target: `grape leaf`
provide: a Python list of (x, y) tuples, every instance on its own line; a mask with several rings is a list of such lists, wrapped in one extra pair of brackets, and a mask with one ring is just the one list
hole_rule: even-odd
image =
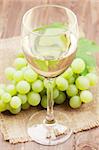
[(82, 58), (85, 62), (87, 64), (88, 70), (89, 70), (95, 67), (96, 65), (96, 60), (94, 56), (93, 57), (93, 53), (97, 52), (98, 50), (99, 52), (99, 45), (98, 45), (94, 42), (85, 38), (80, 38), (78, 42), (77, 53), (76, 52), (76, 57)]

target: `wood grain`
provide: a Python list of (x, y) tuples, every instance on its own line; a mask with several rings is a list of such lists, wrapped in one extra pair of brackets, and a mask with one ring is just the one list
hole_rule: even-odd
[(75, 13), (77, 16), (79, 24), (83, 29), (86, 34), (86, 38), (87, 37), (90, 39), (94, 40), (99, 43), (99, 6), (99, 0), (0, 0), (0, 37), (2, 38), (6, 38), (14, 36), (20, 35), (21, 23), (22, 17), (25, 12), (32, 7), (36, 5), (49, 3), (52, 4), (60, 4), (72, 9)]
[[(75, 13), (77, 15), (79, 24), (83, 29), (86, 34), (86, 38), (87, 37), (90, 39), (95, 40), (98, 44), (99, 42), (99, 0), (0, 0), (0, 38), (6, 38), (15, 36), (20, 35), (20, 30), (22, 17), (25, 12), (32, 7), (43, 3), (60, 4), (72, 9)], [(0, 135), (0, 150), (47, 150), (99, 150), (99, 128), (94, 128), (94, 129), (87, 131), (86, 131), (72, 135), (72, 136), (68, 141), (63, 144), (57, 146), (53, 146), (49, 147), (47, 146), (42, 146), (33, 142), (25, 143), (20, 144), (12, 145), (7, 142), (4, 141), (1, 132)]]

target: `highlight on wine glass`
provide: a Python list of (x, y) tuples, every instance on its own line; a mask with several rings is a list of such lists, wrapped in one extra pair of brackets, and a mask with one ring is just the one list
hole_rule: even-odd
[[(47, 90), (47, 113), (43, 113), (42, 111), (39, 111), (31, 116), (27, 123), (27, 131), (29, 135), (32, 139), (38, 143), (46, 145), (55, 145), (61, 143), (65, 141), (71, 136), (72, 132), (72, 131), (67, 123), (67, 125), (65, 125), (65, 121), (67, 120), (65, 113), (58, 111), (53, 110), (54, 101), (53, 99), (53, 95), (54, 83), (55, 81), (57, 85), (61, 92), (67, 90), (68, 86), (68, 81), (63, 78), (67, 73), (63, 72), (67, 69), (67, 67), (69, 71), (69, 76), (70, 74), (70, 69), (69, 67), (73, 60), (76, 54), (77, 43), (78, 39), (78, 25), (76, 15), (69, 9), (65, 7), (57, 5), (42, 5), (33, 8), (27, 11), (23, 17), (22, 24), (22, 48), (26, 58), (29, 63), (35, 72), (42, 76), (46, 78), (44, 81), (44, 84)], [(79, 62), (74, 62), (72, 66), (72, 68), (77, 69), (77, 64), (80, 63), (80, 67), (82, 68), (78, 68), (79, 71), (80, 69), (85, 67), (83, 61), (81, 60), (76, 60)], [(77, 88), (73, 85), (74, 90), (77, 94), (78, 91)], [(74, 98), (78, 100), (79, 102), (79, 100), (78, 96)], [(72, 94), (69, 90), (68, 93)], [(34, 97), (36, 96), (38, 95), (34, 95)], [(54, 78), (57, 77), (56, 79)]]

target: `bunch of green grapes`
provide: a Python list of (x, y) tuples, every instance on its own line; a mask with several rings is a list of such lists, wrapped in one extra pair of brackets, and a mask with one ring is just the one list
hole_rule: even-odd
[[(20, 53), (13, 63), (13, 67), (9, 67), (5, 69), (5, 74), (7, 79), (10, 80), (10, 85), (0, 84), (0, 112), (2, 112), (8, 110), (13, 114), (17, 114), (18, 113), (22, 110), (27, 109), (31, 106), (36, 106), (40, 104), (43, 108), (47, 108), (47, 96), (46, 94), (48, 81), (34, 71), (32, 69), (29, 65), (24, 57), (23, 53)], [(53, 80), (52, 84), (53, 88), (53, 92), (54, 104), (63, 104), (67, 99), (71, 108), (78, 108), (80, 107), (82, 103), (88, 103), (92, 101), (93, 100), (93, 96), (89, 89), (97, 83), (97, 77), (95, 72), (90, 72), (86, 71), (87, 66), (83, 60), (79, 58), (75, 58), (72, 63), (70, 67), (62, 74), (60, 76)]]

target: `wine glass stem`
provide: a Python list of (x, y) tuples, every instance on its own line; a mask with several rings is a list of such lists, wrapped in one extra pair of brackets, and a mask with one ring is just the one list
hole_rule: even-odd
[(50, 123), (55, 123), (54, 115), (53, 108), (54, 101), (53, 100), (53, 90), (52, 79), (48, 78), (48, 82), (47, 91), (47, 109), (46, 122), (47, 123), (52, 124)]

